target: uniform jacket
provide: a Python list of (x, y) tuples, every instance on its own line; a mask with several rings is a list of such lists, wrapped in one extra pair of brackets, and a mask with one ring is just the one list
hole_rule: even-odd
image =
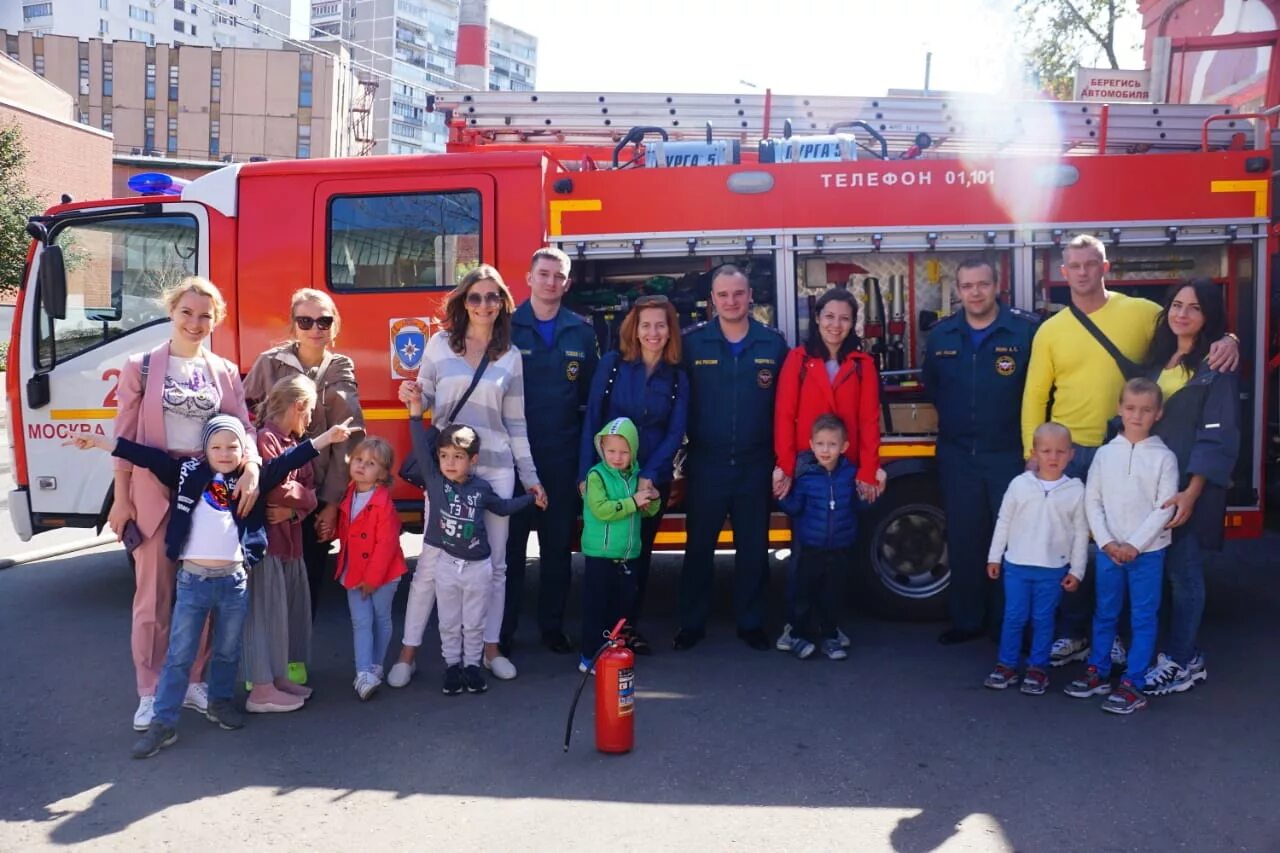
[(813, 422), (822, 414), (835, 414), (845, 423), (849, 445), (845, 458), (857, 468), (860, 480), (874, 485), (879, 465), (880, 423), (879, 380), (874, 361), (864, 353), (855, 351), (848, 354), (840, 365), (834, 380), (829, 380), (824, 359), (808, 356), (804, 347), (795, 347), (787, 356), (780, 376), (774, 418), (774, 442), (777, 464), (789, 478), (794, 475), (797, 455), (809, 446)]
[[(173, 561), (178, 560), (190, 534), (193, 511), (216, 474), (202, 456), (176, 459), (163, 450), (139, 444), (119, 437), (113, 454), (151, 472), (163, 486), (172, 491), (172, 510), (165, 533), (166, 556)], [(267, 542), (265, 515), (267, 502), (259, 498), (246, 518), (235, 514), (246, 569), (260, 562), (266, 550)], [(267, 492), (283, 481), (290, 471), (308, 463), (316, 456), (316, 450), (308, 439), (264, 463), (260, 475), (260, 492)], [(240, 472), (224, 475), (228, 494), (235, 490)]]
[(782, 509), (793, 518), (793, 531), (801, 545), (808, 548), (836, 549), (852, 547), (857, 539), (857, 514), (860, 504), (856, 489), (857, 469), (842, 455), (834, 471), (829, 471), (819, 464), (811, 451), (804, 451), (797, 460), (795, 477), (790, 491), (780, 502)]
[(941, 321), (928, 335), (923, 370), (925, 390), (937, 409), (940, 448), (969, 454), (1006, 451), (1022, 453), (1021, 405), (1036, 324), (1032, 317), (1001, 304), (992, 329), (975, 351), (964, 312), (960, 311)]
[(487, 480), (473, 474), (465, 482), (457, 483), (448, 480), (440, 470), (437, 455), (438, 430), (427, 430), (420, 418), (410, 417), (410, 429), (414, 453), (424, 479), (427, 516), (424, 522), (424, 541), (454, 557), (471, 561), (482, 560), (491, 556), (484, 516), (485, 511), (508, 516), (520, 511), (533, 503), (534, 497), (528, 493), (512, 498), (500, 498)]
[[(1214, 550), (1220, 549), (1223, 541), (1223, 521), (1226, 511), (1227, 495), (1240, 446), (1238, 376), (1234, 373), (1219, 373), (1202, 363), (1184, 386), (1166, 401), (1161, 419), (1156, 423), (1154, 431), (1176, 456), (1180, 473), (1179, 489), (1185, 489), (1192, 475), (1199, 474), (1207, 480), (1185, 529), (1198, 535), (1202, 547)], [(1175, 535), (1183, 535), (1183, 531), (1175, 531)]]
[(397, 579), (408, 571), (400, 545), (401, 524), (388, 487), (377, 486), (365, 507), (353, 521), (350, 517), (354, 484), (349, 484), (340, 504), (338, 533), (337, 537), (341, 544), (335, 575), (347, 589), (353, 589), (363, 583), (379, 588)]
[(556, 316), (552, 346), (548, 347), (536, 328), (532, 305), (527, 301), (517, 308), (512, 317), (512, 342), (520, 351), (526, 378), (524, 404), (530, 444), (535, 465), (539, 468), (562, 465), (572, 466), (582, 429), (582, 415), (598, 360), (598, 350), (594, 329), (576, 314), (562, 307)]
[(1023, 472), (1011, 482), (1002, 499), (988, 556), (988, 563), (1000, 563), (1003, 558), (1022, 566), (1056, 569), (1069, 566), (1069, 573), (1083, 581), (1087, 563), (1089, 532), (1085, 509), (1085, 487), (1077, 478), (1066, 478), (1047, 493), (1033, 472)]
[[(353, 426), (364, 429), (363, 415), (359, 401), (353, 361), (345, 355), (330, 352), (326, 354), (316, 373), (317, 401), (307, 433), (311, 437), (317, 436), (351, 417)], [(254, 363), (244, 382), (244, 394), (252, 407), (266, 399), (276, 381), (294, 375), (308, 375), (296, 355), (295, 344), (288, 342), (263, 352)], [(364, 437), (354, 435), (343, 442), (335, 442), (324, 449), (313, 463), (318, 500), (327, 504), (335, 503), (343, 498), (348, 480), (349, 452)]]
[[(302, 559), (302, 519), (317, 507), (313, 468), (314, 460), (289, 472), (281, 483), (269, 491), (264, 491), (260, 499), (268, 504), (291, 508), (297, 513), (297, 519), (268, 525), (268, 553), (283, 560)], [(257, 435), (258, 450), (265, 461), (274, 458), (298, 444), (295, 439), (268, 422), (263, 424)]]
[(717, 319), (703, 323), (686, 330), (683, 340), (683, 363), (690, 380), (691, 389), (688, 425), (689, 463), (692, 468), (749, 465), (772, 467), (774, 462), (773, 421), (778, 376), (787, 352), (786, 344), (780, 333), (750, 318), (744, 349), (734, 357)]
[[(164, 423), (163, 400), (164, 383), (170, 352), (167, 340), (149, 353), (138, 353), (127, 359), (121, 371), (117, 392), (118, 406), (113, 435), (145, 446), (163, 449), (168, 447)], [(136, 521), (140, 531), (148, 539), (156, 534), (169, 508), (171, 497), (168, 489), (150, 469), (134, 470), (131, 460), (117, 457), (114, 463), (116, 470), (132, 470), (129, 493), (137, 514)], [(248, 455), (251, 460), (259, 461), (255, 433), (246, 404), (244, 391), (236, 365), (202, 348), (212, 379), (219, 389), (221, 398), (220, 412), (237, 417), (245, 424), (249, 440)], [(144, 389), (142, 371), (144, 357), (148, 362), (148, 372)]]
[(1151, 436), (1135, 444), (1120, 435), (1097, 450), (1086, 479), (1086, 512), (1091, 532), (1100, 549), (1113, 542), (1130, 544), (1141, 552), (1152, 552), (1167, 547), (1171, 541), (1170, 531), (1163, 529), (1175, 510), (1162, 508), (1163, 504), (1177, 493), (1179, 480), (1176, 458), (1159, 437)]
[(661, 499), (652, 500), (642, 509), (638, 508), (634, 497), (638, 484), (640, 466), (637, 462), (639, 440), (634, 424), (626, 418), (615, 418), (600, 429), (594, 442), (598, 456), (603, 460), (599, 439), (609, 435), (620, 435), (626, 439), (632, 451), (632, 465), (625, 473), (601, 461), (589, 470), (586, 476), (587, 486), (584, 505), (584, 525), (582, 537), (582, 551), (586, 556), (618, 560), (639, 558), (642, 547), (641, 518), (655, 515), (661, 507)]
[(619, 352), (611, 351), (603, 356), (593, 380), (582, 431), (579, 464), (578, 482), (584, 482), (587, 470), (599, 460), (595, 440), (596, 434), (604, 424), (617, 417), (626, 417), (636, 426), (639, 436), (640, 477), (650, 479), (656, 484), (669, 483), (673, 477), (673, 460), (684, 439), (688, 417), (689, 383), (683, 368), (660, 361), (649, 376), (642, 360), (625, 361)]

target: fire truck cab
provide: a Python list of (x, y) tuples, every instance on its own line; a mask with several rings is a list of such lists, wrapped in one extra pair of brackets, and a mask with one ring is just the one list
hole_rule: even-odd
[[(32, 221), (33, 245), (13, 331), (7, 387), (17, 483), (9, 508), (22, 538), (60, 526), (101, 526), (111, 501), (110, 463), (60, 446), (76, 431), (110, 431), (119, 369), (127, 355), (157, 346), (169, 333), (159, 291), (190, 273), (213, 279), (228, 300), (229, 318), (213, 332), (212, 348), (248, 370), (258, 353), (287, 336), (289, 294), (302, 285), (329, 291), (343, 316), (338, 349), (354, 358), (369, 431), (407, 449), (408, 433), (395, 385), (415, 375), (425, 338), (439, 328), (443, 299), (461, 272), (482, 261), (497, 266), (521, 301), (528, 258), (539, 245), (557, 245), (574, 260), (568, 304), (595, 325), (602, 350), (614, 347), (619, 322), (637, 295), (664, 292), (676, 304), (683, 326), (709, 319), (709, 274), (725, 261), (748, 269), (758, 319), (777, 328), (793, 346), (807, 334), (814, 299), (829, 287), (848, 288), (860, 302), (857, 330), (882, 371), (882, 464), (891, 477), (886, 493), (865, 518), (857, 569), (860, 597), (888, 616), (937, 615), (949, 577), (942, 511), (934, 468), (935, 415), (918, 377), (928, 328), (952, 310), (955, 265), (973, 254), (992, 259), (1008, 303), (1045, 315), (1069, 301), (1058, 270), (1061, 244), (1082, 232), (1104, 240), (1113, 266), (1107, 287), (1159, 300), (1169, 283), (1205, 275), (1223, 287), (1231, 327), (1241, 338), (1243, 447), (1227, 522), (1232, 534), (1258, 535), (1262, 528), (1263, 444), (1267, 434), (1270, 264), (1273, 255), (1270, 120), (1239, 116), (1219, 107), (887, 99), (720, 96), (455, 93), (436, 102), (452, 114), (450, 154), (230, 165), (183, 187), (144, 187), (141, 197), (63, 205)], [(683, 516), (668, 515), (657, 547), (682, 548)], [(416, 489), (399, 482), (395, 492), (407, 520), (421, 515)], [(790, 540), (786, 520), (775, 515), (769, 539), (780, 549)]]

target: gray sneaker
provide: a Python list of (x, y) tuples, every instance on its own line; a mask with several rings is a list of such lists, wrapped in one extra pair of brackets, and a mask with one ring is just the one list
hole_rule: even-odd
[(244, 714), (234, 707), (232, 700), (226, 699), (219, 700), (215, 699), (210, 701), (206, 714), (208, 720), (218, 725), (225, 730), (234, 730), (244, 727)]
[(782, 632), (775, 643), (775, 649), (782, 652), (793, 653), (795, 640), (792, 634), (792, 627), (790, 623), (785, 624)]
[(132, 757), (136, 759), (143, 759), (151, 757), (158, 753), (161, 749), (170, 746), (178, 740), (177, 730), (158, 721), (153, 721), (141, 738), (134, 743), (131, 750)]
[(829, 659), (835, 661), (848, 659), (848, 653), (845, 648), (837, 637), (832, 637), (823, 640), (821, 646), (823, 654)]

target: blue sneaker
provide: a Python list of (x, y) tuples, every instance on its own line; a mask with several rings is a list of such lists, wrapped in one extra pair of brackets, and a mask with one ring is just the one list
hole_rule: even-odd
[(803, 660), (812, 656), (816, 649), (815, 645), (806, 639), (793, 635), (792, 639), (791, 654), (798, 659)]
[(848, 654), (838, 637), (831, 637), (822, 641), (822, 651), (827, 658), (834, 661), (844, 660), (848, 658)]

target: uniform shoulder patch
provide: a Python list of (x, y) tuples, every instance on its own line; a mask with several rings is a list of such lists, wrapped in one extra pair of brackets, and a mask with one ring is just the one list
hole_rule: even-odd
[(707, 327), (710, 324), (711, 320), (705, 320), (684, 328), (682, 332), (683, 337), (700, 331)]
[(1043, 318), (1038, 314), (1024, 309), (1010, 307), (1010, 312), (1013, 316), (1025, 321), (1035, 324), (1040, 323)]

